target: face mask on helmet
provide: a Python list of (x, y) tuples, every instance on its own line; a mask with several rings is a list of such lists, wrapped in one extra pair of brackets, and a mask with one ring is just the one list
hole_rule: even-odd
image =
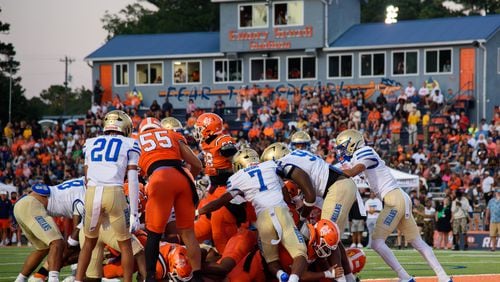
[(314, 248), (315, 251), (317, 256), (321, 258), (329, 257), (331, 254), (332, 250), (336, 250), (337, 246), (338, 245), (331, 246), (322, 238), (319, 239), (319, 244), (315, 245)]

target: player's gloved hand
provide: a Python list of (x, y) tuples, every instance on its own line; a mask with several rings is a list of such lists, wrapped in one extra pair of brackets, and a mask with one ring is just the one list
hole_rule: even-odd
[(278, 277), (279, 282), (287, 282), (289, 279), (289, 275), (285, 272), (281, 270), (279, 270), (276, 275), (277, 279)]
[(75, 280), (75, 276), (71, 276), (73, 275), (67, 277), (63, 280), (61, 281), (63, 282), (74, 282)]
[(139, 216), (138, 214), (131, 214), (130, 217), (130, 229), (129, 227), (130, 232), (134, 232), (139, 229), (140, 229), (140, 225)]

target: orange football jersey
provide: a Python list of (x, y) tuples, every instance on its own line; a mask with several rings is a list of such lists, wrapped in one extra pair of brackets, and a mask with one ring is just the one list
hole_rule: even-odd
[(139, 134), (138, 138), (141, 149), (141, 155), (139, 161), (139, 166), (143, 171), (147, 172), (150, 166), (154, 163), (161, 160), (182, 160), (179, 143), (181, 141), (187, 143), (184, 137), (179, 133), (162, 129), (155, 129), (151, 130), (148, 130)]
[(222, 156), (220, 151), (222, 147), (228, 144), (234, 144), (234, 141), (232, 137), (228, 135), (220, 135), (210, 142), (211, 143), (202, 142), (201, 146), (204, 153), (205, 174), (212, 176), (217, 175), (217, 170), (228, 170), (232, 168), (232, 164), (230, 159)]

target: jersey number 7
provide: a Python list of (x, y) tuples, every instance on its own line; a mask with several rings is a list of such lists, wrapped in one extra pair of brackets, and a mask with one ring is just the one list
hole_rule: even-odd
[(261, 171), (259, 168), (255, 168), (257, 169), (254, 169), (246, 172), (253, 178), (255, 176), (257, 176), (260, 186), (259, 191), (264, 191), (268, 190), (268, 189), (264, 182)]

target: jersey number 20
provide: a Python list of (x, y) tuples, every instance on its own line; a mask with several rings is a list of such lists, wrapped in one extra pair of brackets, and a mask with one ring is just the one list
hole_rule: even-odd
[(90, 153), (91, 155), (91, 160), (94, 162), (101, 162), (103, 159), (108, 162), (116, 162), (118, 159), (120, 150), (122, 143), (122, 139), (110, 139), (100, 138), (95, 141), (93, 148)]

